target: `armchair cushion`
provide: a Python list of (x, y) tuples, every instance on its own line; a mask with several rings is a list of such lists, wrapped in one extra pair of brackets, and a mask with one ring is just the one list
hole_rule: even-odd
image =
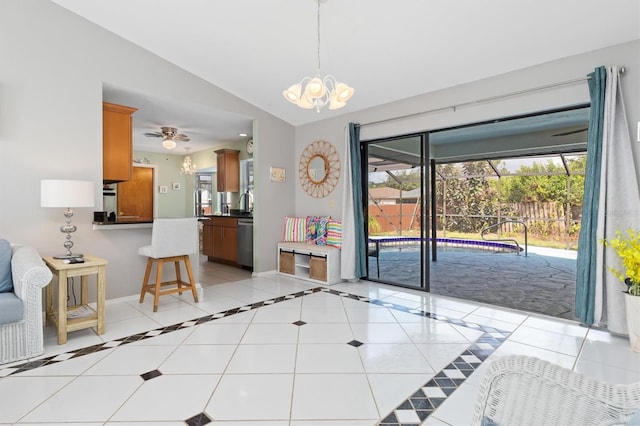
[(0, 238), (0, 293), (13, 292), (13, 286), (11, 266), (12, 250), (10, 243), (6, 240)]
[(3, 293), (0, 293), (0, 325), (18, 322), (23, 320), (24, 314), (23, 302), (12, 292), (7, 292)]
[(1, 293), (0, 312), (0, 365), (18, 360), (34, 357), (44, 353), (43, 342), (42, 288), (49, 284), (52, 278), (52, 272), (45, 264), (35, 248), (27, 245), (13, 244), (11, 246), (13, 253), (11, 257), (11, 271), (13, 286), (13, 292)]

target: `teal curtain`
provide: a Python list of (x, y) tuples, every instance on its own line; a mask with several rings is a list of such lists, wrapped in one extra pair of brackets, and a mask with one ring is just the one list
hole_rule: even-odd
[(355, 229), (355, 277), (363, 277), (367, 275), (367, 243), (365, 239), (363, 205), (362, 182), (361, 156), (360, 145), (360, 125), (353, 123), (349, 123), (349, 140), (351, 163), (352, 193), (353, 201), (353, 210)]
[(602, 66), (595, 69), (593, 73), (589, 74), (588, 82), (591, 102), (587, 146), (587, 155), (581, 225), (578, 244), (576, 286), (576, 315), (583, 324), (593, 324), (594, 320), (597, 250), (598, 241), (596, 235), (599, 202), (604, 112), (606, 81), (606, 68)]

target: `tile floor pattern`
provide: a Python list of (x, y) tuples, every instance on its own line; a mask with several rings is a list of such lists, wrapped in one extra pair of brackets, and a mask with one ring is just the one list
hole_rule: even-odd
[(372, 283), (342, 283), (328, 288), (279, 276), (248, 278), (246, 274), (204, 288), (204, 300), (196, 305), (189, 297), (163, 296), (157, 313), (153, 313), (151, 303), (138, 304), (135, 297), (107, 302), (107, 332), (98, 337), (92, 329), (70, 333), (68, 344), (57, 346), (53, 328), (46, 327), (46, 353), (39, 360), (0, 366), (0, 424), (105, 424), (109, 425), (180, 424), (303, 426), (398, 424), (468, 425), (486, 359), (515, 352), (533, 355), (615, 384), (640, 381), (640, 355), (630, 352), (627, 340), (570, 322)]

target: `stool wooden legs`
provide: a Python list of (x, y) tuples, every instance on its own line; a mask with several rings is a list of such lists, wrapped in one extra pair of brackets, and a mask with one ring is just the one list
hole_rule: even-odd
[[(198, 302), (198, 298), (189, 256), (186, 255), (163, 258), (148, 258), (146, 269), (140, 295), (139, 303), (142, 303), (147, 292), (154, 295), (154, 312), (157, 312), (159, 296), (169, 294), (178, 293), (182, 295), (183, 290), (190, 288), (195, 302)], [(176, 280), (162, 282), (162, 276), (163, 267), (165, 262), (173, 262), (175, 268)], [(180, 271), (180, 263), (182, 260), (185, 264), (189, 282), (182, 281)], [(155, 283), (149, 283), (152, 268), (154, 263), (156, 263), (156, 276)], [(161, 291), (161, 287), (170, 285), (175, 287)]]

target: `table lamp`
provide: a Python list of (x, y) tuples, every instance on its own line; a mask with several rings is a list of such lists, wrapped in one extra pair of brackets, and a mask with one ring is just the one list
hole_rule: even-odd
[(71, 238), (71, 233), (75, 232), (77, 228), (71, 224), (71, 219), (73, 215), (73, 207), (94, 207), (94, 183), (91, 181), (69, 180), (41, 180), (41, 207), (46, 207), (65, 208), (64, 215), (66, 219), (66, 224), (60, 227), (60, 231), (66, 234), (66, 241), (63, 243), (66, 250), (65, 254), (54, 256), (57, 259), (70, 259), (83, 257), (84, 255), (70, 252), (73, 245)]

